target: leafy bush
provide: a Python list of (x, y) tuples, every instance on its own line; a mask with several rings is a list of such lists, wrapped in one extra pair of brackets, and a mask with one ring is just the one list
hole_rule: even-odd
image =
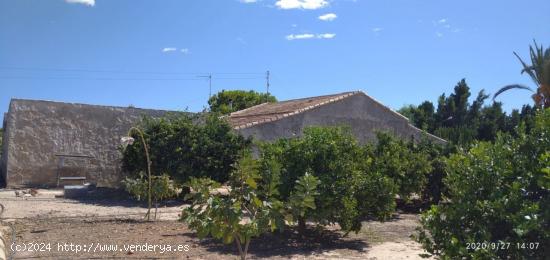
[(377, 133), (377, 142), (373, 148), (369, 148), (369, 157), (373, 160), (371, 164), (370, 171), (379, 172), (384, 176), (389, 177), (397, 185), (397, 192), (403, 200), (408, 200), (414, 194), (420, 195), (427, 182), (427, 174), (432, 171), (432, 166), (426, 153), (419, 150), (417, 146), (412, 142), (407, 143), (399, 139), (397, 139), (386, 133)]
[[(151, 156), (153, 174), (165, 173), (180, 183), (184, 183), (192, 177), (208, 177), (221, 182), (227, 181), (229, 172), (233, 169), (233, 165), (252, 142), (233, 132), (232, 128), (224, 121), (214, 114), (201, 118), (181, 113), (158, 119), (144, 118), (141, 123)], [(146, 161), (143, 155), (143, 147), (140, 139), (135, 137), (135, 142), (124, 150), (122, 163), (123, 169), (133, 177), (138, 176), (141, 171), (146, 168)]]
[[(371, 172), (367, 166), (369, 159), (363, 149), (358, 144), (348, 128), (336, 127), (311, 127), (305, 129), (303, 137), (294, 139), (284, 139), (271, 144), (262, 144), (261, 149), (261, 154), (262, 180), (269, 189), (265, 193), (271, 194), (280, 200), (286, 202), (293, 199), (292, 192), (299, 188), (299, 179), (309, 173), (320, 181), (317, 188), (319, 194), (315, 200), (315, 210), (307, 209), (294, 216), (299, 222), (300, 226), (304, 225), (306, 218), (321, 224), (338, 223), (345, 232), (358, 231), (361, 227), (361, 220), (367, 216), (386, 217), (394, 210), (395, 205), (394, 200), (395, 190), (392, 180), (377, 172)], [(272, 187), (279, 187), (275, 191)]]
[[(177, 196), (177, 188), (167, 175), (164, 174), (159, 176), (152, 176), (151, 181), (151, 197), (155, 204), (155, 220), (158, 207), (158, 202), (166, 199), (173, 198)], [(126, 191), (136, 198), (137, 200), (141, 200), (143, 198), (147, 198), (149, 185), (147, 177), (143, 173), (141, 177), (136, 179), (128, 178), (122, 181), (123, 184)]]
[(264, 233), (284, 228), (285, 219), (292, 224), (292, 212), (302, 213), (306, 209), (314, 209), (314, 198), (317, 194), (316, 189), (317, 179), (310, 175), (305, 175), (297, 181), (297, 190), (291, 194), (291, 205), (285, 205), (273, 197), (261, 197), (259, 190), (266, 188), (261, 186), (258, 162), (249, 156), (240, 160), (229, 181), (229, 192), (227, 196), (213, 190), (222, 186), (218, 183), (207, 178), (197, 179), (192, 179), (188, 184), (193, 191), (188, 197), (192, 199), (192, 204), (183, 211), (182, 218), (191, 228), (197, 230), (199, 238), (203, 238), (209, 235), (220, 240), (227, 244), (236, 243), (241, 259), (246, 259), (251, 239)]
[(306, 212), (309, 210), (316, 210), (315, 197), (319, 195), (317, 188), (320, 182), (316, 177), (309, 174), (310, 173), (306, 173), (302, 176), (296, 181), (295, 189), (290, 195), (288, 203), (293, 217), (302, 220), (299, 224), (301, 225), (299, 229), (303, 232), (305, 228), (305, 224), (304, 220)]
[[(422, 215), (421, 221), (422, 225), (417, 238), (427, 251), (444, 259), (468, 258), (481, 259), (542, 259), (550, 255), (550, 111), (548, 109), (537, 114), (535, 127), (528, 135), (521, 129), (516, 139), (506, 135), (497, 136), (495, 143), (478, 142), (468, 151), (452, 155), (448, 161), (448, 175), (444, 181), (448, 189), (448, 195), (440, 205), (434, 206)], [(487, 243), (489, 247), (475, 247), (471, 250), (471, 243)], [(499, 245), (499, 249), (492, 248), (491, 243)], [(537, 245), (529, 243), (538, 243), (537, 249), (528, 247)]]
[(443, 181), (447, 174), (447, 162), (448, 156), (456, 150), (456, 146), (450, 145), (448, 144), (444, 146), (430, 142), (427, 140), (422, 140), (414, 147), (414, 151), (426, 155), (429, 163), (431, 166), (429, 171), (426, 176), (427, 181), (421, 193), (423, 201), (432, 204), (438, 204), (447, 191), (446, 187)]
[(268, 93), (260, 93), (252, 90), (248, 91), (238, 90), (222, 90), (222, 91), (212, 96), (208, 101), (211, 111), (216, 113), (227, 114), (244, 109), (267, 102), (275, 102), (278, 100), (276, 98)]

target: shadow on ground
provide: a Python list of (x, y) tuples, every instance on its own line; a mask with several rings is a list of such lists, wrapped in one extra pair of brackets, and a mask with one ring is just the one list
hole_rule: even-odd
[[(288, 229), (282, 232), (276, 233), (268, 233), (252, 239), (250, 245), (249, 256), (257, 258), (284, 257), (288, 257), (294, 255), (302, 255), (321, 254), (324, 252), (334, 250), (347, 250), (356, 252), (358, 254), (365, 252), (369, 244), (360, 239), (351, 238), (342, 236), (341, 232), (323, 229), (321, 230), (309, 228), (304, 236), (300, 235), (295, 229)], [(237, 254), (237, 249), (235, 243), (225, 245), (216, 239), (209, 238), (200, 240), (199, 245), (209, 251), (224, 254)], [(191, 232), (182, 234), (183, 236), (196, 237), (196, 233)]]
[(428, 202), (423, 200), (417, 199), (413, 199), (409, 201), (406, 201), (401, 199), (397, 199), (396, 202), (396, 208), (398, 212), (409, 214), (417, 214), (422, 212), (430, 208), (431, 204)]
[[(146, 200), (139, 201), (133, 198), (125, 191), (120, 189), (102, 188), (95, 188), (97, 189), (90, 190), (87, 195), (82, 197), (72, 198), (70, 199), (80, 203), (100, 206), (113, 207), (115, 206), (132, 208), (137, 207), (147, 208), (147, 204)], [(179, 199), (172, 200), (168, 200), (164, 201), (158, 203), (158, 207), (165, 207), (180, 206), (186, 204), (186, 203)]]

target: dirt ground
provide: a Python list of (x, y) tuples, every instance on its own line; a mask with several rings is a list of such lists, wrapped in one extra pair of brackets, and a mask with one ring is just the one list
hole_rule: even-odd
[[(8, 246), (16, 250), (15, 259), (76, 259), (128, 259), (237, 259), (236, 247), (232, 245), (224, 245), (212, 239), (199, 240), (193, 231), (189, 230), (185, 224), (177, 221), (179, 212), (184, 205), (173, 202), (159, 208), (159, 221), (153, 222), (142, 221), (146, 209), (143, 205), (130, 200), (115, 199), (70, 200), (56, 197), (62, 191), (40, 190), (38, 197), (16, 198), (13, 191), (0, 191), (0, 203), (4, 204), (6, 210), (3, 217), (9, 219), (18, 232), (15, 244), (10, 242)], [(270, 234), (251, 240), (250, 259), (420, 259), (419, 254), (424, 253), (419, 244), (411, 240), (410, 236), (418, 224), (418, 216), (414, 214), (397, 214), (395, 218), (387, 222), (368, 221), (364, 223), (362, 230), (357, 234), (352, 233), (346, 238), (333, 227), (328, 227), (321, 231), (311, 229), (309, 235), (302, 237), (292, 230), (288, 230), (283, 233)]]

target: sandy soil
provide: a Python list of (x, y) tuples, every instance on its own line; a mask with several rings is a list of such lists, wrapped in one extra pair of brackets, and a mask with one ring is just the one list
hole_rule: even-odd
[[(0, 191), (0, 202), (6, 206), (5, 218), (10, 218), (17, 230), (16, 244), (21, 246), (14, 259), (36, 258), (40, 259), (81, 258), (119, 259), (134, 258), (163, 259), (235, 259), (237, 250), (233, 245), (224, 245), (212, 239), (201, 240), (181, 222), (176, 221), (183, 205), (174, 203), (159, 208), (160, 221), (154, 222), (143, 221), (143, 215), (146, 211), (143, 205), (130, 200), (111, 199), (89, 200), (71, 200), (54, 197), (62, 191), (40, 190), (38, 197), (16, 198), (13, 191)], [(398, 214), (395, 219), (387, 222), (367, 221), (359, 233), (343, 237), (336, 227), (329, 227), (321, 231), (311, 229), (309, 235), (303, 237), (290, 229), (281, 234), (269, 234), (253, 240), (251, 244), (250, 258), (255, 259), (269, 258), (274, 259), (422, 259), (417, 255), (424, 252), (417, 243), (409, 239), (418, 223), (418, 216), (414, 214)], [(28, 250), (30, 245), (39, 250)], [(22, 249), (26, 244), (27, 250)]]
[[(70, 216), (75, 217), (81, 216), (94, 217), (113, 217), (118, 216), (137, 217), (142, 216), (146, 213), (147, 209), (143, 203), (128, 199), (110, 199), (106, 198), (79, 200), (74, 200), (55, 197), (62, 196), (63, 190), (38, 190), (39, 194), (35, 197), (15, 197), (15, 192), (11, 190), (0, 190), (0, 202), (6, 207), (3, 217), (7, 219), (30, 218), (39, 218), (66, 217)], [(168, 220), (177, 220), (182, 207), (181, 203), (172, 203), (159, 208), (157, 215), (159, 219)]]

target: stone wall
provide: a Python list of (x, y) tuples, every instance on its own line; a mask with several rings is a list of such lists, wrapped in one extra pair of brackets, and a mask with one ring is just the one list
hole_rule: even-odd
[[(28, 187), (32, 186), (45, 187), (57, 186), (57, 176), (86, 176), (87, 181), (103, 187), (117, 187), (123, 176), (120, 169), (121, 154), (119, 150), (120, 138), (126, 135), (129, 129), (139, 121), (143, 115), (158, 117), (164, 115), (166, 111), (140, 109), (128, 107), (113, 107), (31, 100), (12, 99), (4, 124), (4, 136), (2, 160), (2, 173), (7, 187)], [(60, 155), (74, 155), (87, 157), (65, 157), (62, 168), (58, 167), (60, 160)]]
[(407, 118), (391, 110), (375, 100), (363, 93), (359, 93), (335, 102), (326, 104), (310, 110), (274, 121), (260, 124), (239, 130), (240, 133), (245, 136), (252, 136), (258, 140), (271, 141), (281, 138), (289, 138), (302, 135), (304, 128), (308, 126), (350, 126), (354, 134), (360, 143), (376, 141), (376, 131), (384, 131), (389, 132), (396, 136), (407, 139), (412, 137), (416, 140), (421, 140), (421, 138), (428, 138), (433, 141), (439, 143), (444, 143), (444, 140), (435, 136), (428, 134), (413, 126), (409, 122)]

